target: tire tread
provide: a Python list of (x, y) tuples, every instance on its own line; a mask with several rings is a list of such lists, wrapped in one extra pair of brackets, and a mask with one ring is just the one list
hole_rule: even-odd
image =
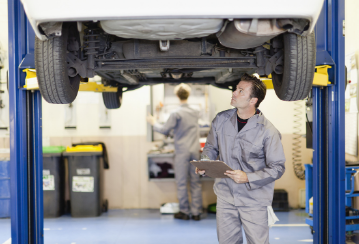
[(315, 38), (313, 33), (303, 37), (295, 34), (287, 33), (283, 35), (284, 49), (284, 71), (282, 75), (278, 75), (273, 72), (272, 75), (274, 88), (277, 95), (281, 100), (290, 101), (303, 100), (308, 95), (312, 85), (315, 67), (315, 56), (316, 52), (315, 47)]
[(68, 31), (67, 27), (64, 27), (62, 36), (53, 38), (45, 41), (41, 41), (36, 36), (35, 45), (35, 64), (39, 86), (40, 91), (43, 97), (47, 102), (55, 104), (67, 104), (74, 101), (78, 92), (80, 78), (78, 78), (78, 82), (71, 84), (67, 73), (67, 65), (66, 60), (67, 50), (66, 48)]
[(122, 99), (122, 91), (119, 87), (117, 92), (104, 92), (102, 93), (103, 99), (104, 104), (107, 109), (117, 109), (121, 107)]

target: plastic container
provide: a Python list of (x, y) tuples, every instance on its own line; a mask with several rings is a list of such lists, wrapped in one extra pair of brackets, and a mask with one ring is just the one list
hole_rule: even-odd
[(204, 148), (205, 144), (206, 144), (207, 138), (200, 138), (199, 140), (200, 144), (200, 148)]
[(0, 161), (0, 218), (9, 218), (10, 216), (10, 161)]
[(209, 205), (208, 204), (208, 209), (206, 210), (210, 213), (216, 213), (216, 203), (214, 203)]
[(99, 216), (103, 211), (107, 211), (108, 204), (106, 200), (103, 200), (103, 172), (104, 166), (102, 145), (78, 145), (71, 147), (67, 147), (66, 152), (64, 152), (64, 156), (68, 159), (68, 169), (70, 193), (71, 209), (71, 217), (92, 217)]
[(312, 196), (309, 200), (309, 214), (313, 214), (313, 198)]
[(65, 147), (59, 146), (52, 146), (50, 147), (43, 147), (43, 209), (45, 218), (53, 218), (61, 216), (64, 213), (65, 201), (64, 197), (65, 193), (65, 169), (63, 160), (62, 156), (62, 152), (65, 151)]

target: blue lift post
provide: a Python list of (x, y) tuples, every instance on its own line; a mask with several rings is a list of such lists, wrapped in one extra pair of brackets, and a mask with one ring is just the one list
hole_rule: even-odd
[(313, 185), (313, 215), (314, 243), (323, 243), (338, 244), (345, 243), (345, 156), (344, 119), (345, 67), (344, 58), (345, 54), (343, 29), (344, 19), (344, 0), (325, 0), (323, 8), (316, 27), (317, 56), (316, 65), (320, 65), (327, 64), (333, 66), (329, 71), (330, 80), (334, 84), (326, 87), (313, 87)]
[(35, 36), (33, 30), (28, 22), (22, 5), (19, 0), (9, 0), (8, 6), (9, 48), (9, 87), (10, 109), (10, 156), (11, 164), (10, 168), (11, 176), (11, 236), (13, 244), (43, 244), (43, 204), (42, 181), (42, 142), (41, 95), (39, 91), (28, 91), (22, 88), (25, 83), (25, 75), (21, 70), (25, 68), (34, 68), (34, 40)]

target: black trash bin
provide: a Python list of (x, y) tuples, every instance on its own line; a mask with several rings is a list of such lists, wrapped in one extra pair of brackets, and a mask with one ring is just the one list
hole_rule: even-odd
[[(64, 152), (64, 156), (68, 159), (68, 170), (70, 193), (71, 217), (93, 217), (101, 215), (102, 212), (107, 211), (108, 205), (108, 201), (103, 199), (103, 169), (108, 167), (108, 162), (104, 162), (103, 152), (105, 151), (102, 145), (78, 145), (71, 147), (67, 147), (66, 152)], [(107, 160), (107, 155), (105, 157)]]
[(62, 152), (65, 151), (65, 147), (61, 146), (50, 146), (48, 147), (43, 147), (43, 209), (45, 218), (53, 218), (61, 216), (64, 212), (65, 200), (65, 171), (64, 164), (62, 156)]

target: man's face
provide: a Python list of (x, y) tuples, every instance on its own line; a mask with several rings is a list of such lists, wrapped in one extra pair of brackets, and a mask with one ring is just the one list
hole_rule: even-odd
[(251, 83), (244, 81), (240, 81), (236, 87), (236, 90), (233, 92), (231, 101), (231, 105), (237, 108), (243, 108), (241, 109), (247, 108), (256, 104), (257, 98), (253, 98), (251, 99), (250, 97), (252, 85)]

